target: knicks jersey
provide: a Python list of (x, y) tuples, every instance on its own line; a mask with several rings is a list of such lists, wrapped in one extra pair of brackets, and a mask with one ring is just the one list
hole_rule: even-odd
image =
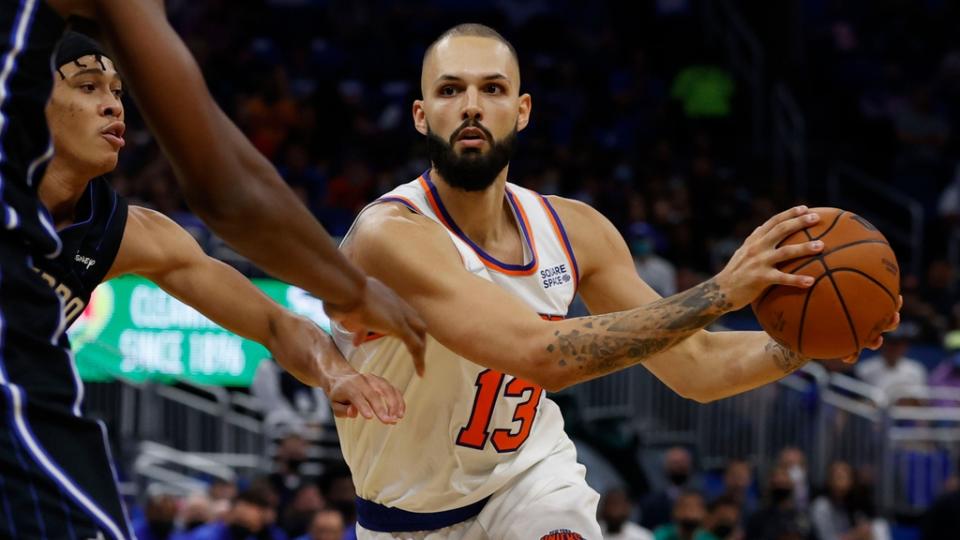
[(69, 327), (84, 310), (95, 288), (101, 283), (111, 267), (119, 251), (127, 220), (128, 208), (126, 200), (117, 194), (105, 177), (99, 177), (89, 182), (76, 207), (76, 221), (58, 232), (64, 249), (56, 258), (35, 257), (36, 269), (62, 300), (65, 327)]
[[(398, 339), (387, 337), (370, 340), (355, 349), (348, 334), (335, 326), (333, 335), (342, 352), (357, 370), (384, 377), (402, 392), (407, 406), (404, 418), (394, 427), (379, 422), (337, 418), (337, 426), (344, 456), (352, 471), (359, 498), (410, 512), (440, 512), (479, 503), (568, 442), (560, 411), (539, 386), (471, 362), (429, 337), (424, 378), (417, 377), (408, 351)], [(444, 227), (470, 273), (497, 285), (517, 297), (545, 319), (563, 319), (577, 290), (578, 266), (559, 217), (545, 197), (508, 182), (505, 195), (518, 227), (524, 250), (523, 264), (508, 264), (494, 259), (466, 236), (446, 210), (428, 171), (416, 180), (387, 193), (372, 204), (398, 203)], [(485, 325), (483, 313), (463, 312), (464, 327)]]

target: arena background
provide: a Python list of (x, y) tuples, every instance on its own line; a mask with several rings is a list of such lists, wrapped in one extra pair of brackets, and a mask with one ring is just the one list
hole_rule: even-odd
[[(637, 2), (517, 1), (173, 1), (167, 2), (170, 17), (198, 60), (216, 99), (334, 236), (344, 233), (359, 209), (379, 194), (429, 168), (421, 136), (413, 129), (409, 107), (419, 95), (419, 69), (425, 46), (445, 29), (460, 22), (483, 22), (501, 31), (519, 51), (523, 90), (533, 95), (533, 115), (510, 171), (511, 181), (547, 193), (575, 198), (598, 207), (626, 236), (641, 273), (663, 295), (685, 289), (718, 271), (749, 231), (778, 210), (799, 202), (848, 208), (877, 224), (895, 246), (903, 272), (903, 323), (884, 351), (891, 365), (919, 362), (927, 378), (909, 385), (878, 384), (846, 365), (814, 364), (778, 383), (719, 403), (700, 404), (679, 398), (640, 367), (556, 394), (596, 490), (626, 489), (631, 517), (652, 529), (671, 520), (670, 507), (680, 487), (700, 490), (708, 501), (732, 489), (742, 514), (738, 538), (803, 538), (817, 518), (814, 501), (832, 485), (831, 463), (844, 460), (855, 470), (853, 491), (833, 509), (872, 523), (842, 538), (920, 538), (956, 538), (960, 531), (936, 532), (937, 510), (960, 512), (957, 496), (960, 435), (960, 324), (956, 275), (960, 238), (960, 4), (946, 0), (785, 0), (781, 1), (663, 0)], [(86, 387), (86, 411), (107, 421), (133, 516), (140, 524), (222, 519), (236, 490), (265, 491), (276, 526), (297, 537), (319, 507), (335, 507), (351, 523), (353, 494), (324, 398), (275, 370), (263, 349), (221, 330), (143, 280), (126, 276), (103, 285), (71, 334)], [(165, 212), (190, 231), (208, 253), (242, 270), (278, 301), (327, 325), (320, 303), (302, 291), (269, 279), (210, 232), (185, 206), (169, 166), (127, 98), (128, 141), (112, 183), (133, 202)], [(796, 509), (788, 515), (771, 510), (767, 495), (778, 485), (777, 467), (788, 474)], [(723, 318), (717, 327), (757, 328), (749, 310)], [(760, 533), (749, 525), (771, 519), (786, 522), (784, 535)]]

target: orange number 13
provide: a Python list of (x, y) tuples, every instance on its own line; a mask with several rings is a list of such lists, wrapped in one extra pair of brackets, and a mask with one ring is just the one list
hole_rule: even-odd
[(522, 397), (529, 391), (528, 398), (517, 406), (512, 420), (521, 422), (519, 430), (513, 434), (511, 429), (493, 429), (492, 437), (488, 430), (496, 400), (506, 375), (488, 368), (480, 373), (475, 384), (477, 389), (471, 416), (466, 426), (461, 429), (456, 441), (458, 445), (476, 449), (483, 449), (489, 437), (497, 452), (511, 452), (517, 450), (529, 436), (543, 391), (540, 386), (515, 378), (508, 383), (502, 394), (506, 397)]

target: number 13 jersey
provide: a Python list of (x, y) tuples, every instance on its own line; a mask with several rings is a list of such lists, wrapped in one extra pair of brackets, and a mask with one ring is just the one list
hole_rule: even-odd
[[(369, 340), (354, 349), (349, 336), (335, 325), (333, 333), (338, 346), (356, 370), (382, 376), (401, 391), (406, 403), (406, 415), (396, 426), (386, 426), (375, 420), (336, 419), (343, 454), (352, 472), (359, 498), (411, 512), (439, 512), (463, 507), (485, 499), (558, 448), (569, 444), (560, 411), (539, 386), (473, 363), (429, 337), (425, 377), (417, 378), (409, 353), (399, 340), (388, 337)], [(468, 271), (497, 285), (516, 296), (547, 320), (563, 319), (575, 295), (579, 275), (574, 255), (559, 217), (545, 196), (509, 183), (505, 192), (524, 246), (524, 264), (506, 264), (495, 259), (466, 237), (446, 210), (428, 171), (412, 182), (399, 186), (371, 204), (397, 203), (438, 223), (448, 232)], [(483, 328), (485, 313), (465, 312), (463, 324)]]

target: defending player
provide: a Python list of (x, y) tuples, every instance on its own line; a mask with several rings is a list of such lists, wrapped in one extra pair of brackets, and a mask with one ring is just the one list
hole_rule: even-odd
[(125, 130), (121, 80), (113, 63), (96, 42), (78, 33), (66, 32), (55, 59), (57, 77), (46, 112), (55, 150), (40, 188), (40, 199), (49, 209), (64, 247), (59, 257), (35, 259), (39, 271), (62, 298), (65, 306), (65, 323), (68, 328), (84, 308), (97, 284), (128, 272), (146, 277), (225, 328), (268, 347), (279, 364), (306, 384), (325, 389), (337, 416), (372, 418), (374, 414), (385, 423), (394, 423), (404, 409), (398, 392), (378, 377), (359, 374), (344, 361), (329, 337), (311, 321), (281, 308), (230, 266), (205, 255), (192, 236), (158, 211), (130, 205), (111, 188), (105, 175), (115, 169)]
[(306, 211), (269, 163), (264, 160), (213, 102), (195, 63), (165, 18), (162, 2), (155, 0), (4, 0), (0, 6), (0, 217), (4, 232), (0, 237), (0, 504), (0, 536), (19, 538), (126, 538), (132, 536), (116, 488), (112, 463), (102, 426), (77, 414), (83, 395), (64, 333), (60, 299), (33, 268), (36, 259), (58, 257), (62, 247), (49, 215), (38, 199), (37, 188), (53, 151), (43, 111), (52, 86), (51, 57), (69, 15), (102, 19), (108, 29), (124, 25), (114, 43), (117, 49), (150, 56), (149, 69), (161, 75), (160, 87), (130, 60), (133, 86), (145, 100), (143, 112), (160, 126), (155, 131), (176, 169), (191, 204), (215, 231), (263, 268), (321, 297), (330, 315), (353, 329), (371, 328), (401, 337), (422, 369), (424, 325), (408, 305), (376, 279), (366, 277), (337, 252), (322, 227)]
[[(679, 394), (705, 403), (771, 382), (800, 367), (808, 360), (782, 347), (761, 332), (708, 333), (702, 329), (726, 312), (744, 307), (770, 284), (808, 287), (812, 279), (778, 272), (775, 263), (821, 250), (819, 242), (776, 248), (780, 239), (817, 222), (818, 216), (800, 207), (781, 213), (755, 230), (719, 275), (683, 293), (662, 299), (638, 277), (624, 241), (607, 219), (585, 204), (557, 197), (546, 197), (506, 182), (517, 133), (529, 124), (532, 97), (520, 93), (519, 65), (513, 47), (492, 29), (478, 25), (460, 25), (443, 34), (425, 53), (421, 82), (423, 98), (412, 105), (415, 127), (426, 137), (433, 167), (419, 178), (388, 193), (362, 212), (342, 247), (351, 259), (395, 289), (424, 316), (430, 328), (429, 373), (422, 379), (414, 378), (401, 346), (392, 338), (371, 340), (357, 348), (337, 335), (341, 349), (360, 371), (379, 374), (403, 390), (408, 408), (404, 419), (394, 430), (370, 423), (337, 420), (342, 446), (357, 485), (360, 534), (362, 538), (552, 539), (601, 538), (595, 515), (598, 495), (586, 485), (571, 442), (564, 433), (559, 408), (543, 394), (640, 363)], [(561, 321), (578, 291), (594, 316)]]

